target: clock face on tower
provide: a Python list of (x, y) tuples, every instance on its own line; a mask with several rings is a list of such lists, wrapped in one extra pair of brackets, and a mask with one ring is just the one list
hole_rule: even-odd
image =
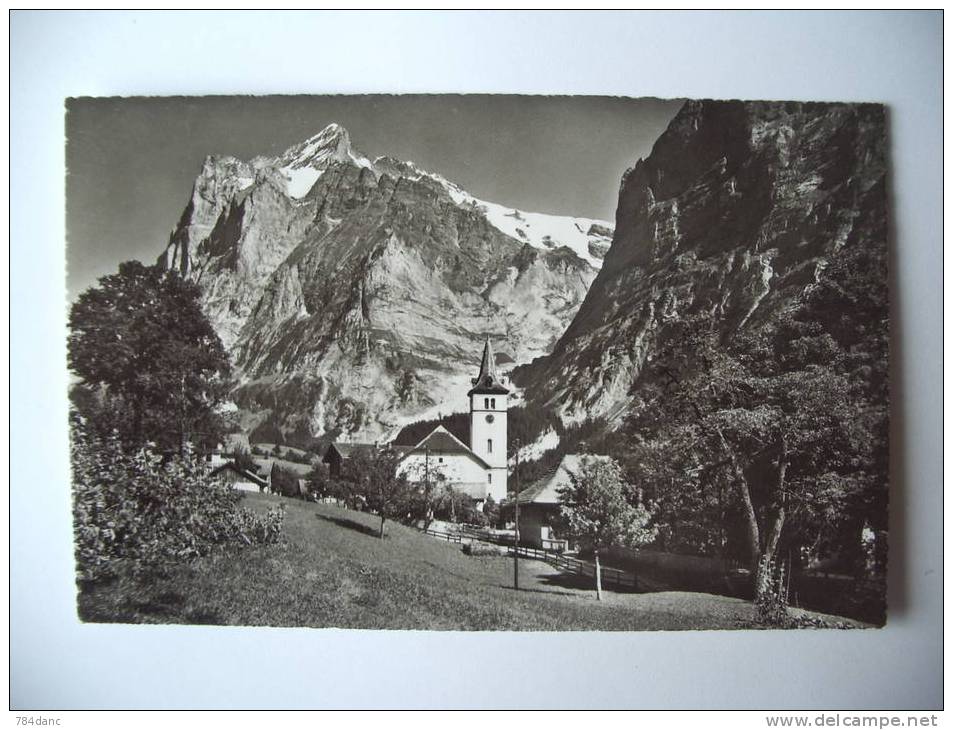
[(495, 417), (491, 414), (487, 414), (485, 418), (487, 423), (493, 423)]

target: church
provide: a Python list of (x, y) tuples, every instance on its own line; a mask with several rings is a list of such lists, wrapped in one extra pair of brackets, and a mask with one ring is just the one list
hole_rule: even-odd
[(413, 481), (422, 480), (428, 473), (432, 479), (436, 475), (445, 484), (464, 492), (478, 503), (483, 503), (489, 496), (498, 503), (507, 497), (507, 399), (509, 391), (505, 384), (505, 378), (499, 375), (489, 337), (486, 338), (478, 376), (471, 380), (472, 388), (467, 392), (470, 416), (470, 443), (466, 444), (442, 426), (437, 427), (418, 443), (404, 452), (398, 469)]

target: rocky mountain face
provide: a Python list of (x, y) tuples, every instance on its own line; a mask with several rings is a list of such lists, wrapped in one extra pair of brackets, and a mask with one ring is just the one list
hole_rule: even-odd
[(743, 327), (758, 327), (821, 281), (829, 264), (858, 247), (867, 247), (886, 260), (884, 117), (880, 105), (687, 101), (648, 156), (626, 172), (621, 183), (614, 238), (600, 271), (575, 317), (551, 353), (512, 373), (539, 406), (556, 410), (565, 423), (600, 417), (614, 422), (636, 405), (635, 383), (668, 325), (691, 314), (712, 314), (726, 336)]
[(477, 199), (448, 181), (404, 161), (383, 157), (372, 161), (355, 151), (344, 128), (334, 124), (276, 158), (256, 158), (247, 162), (228, 157), (207, 157), (195, 183), (190, 201), (158, 262), (202, 284), (203, 306), (233, 359), (240, 380), (233, 396), (246, 432), (263, 427), (304, 438), (325, 435), (371, 439), (388, 436), (409, 420), (466, 408), (465, 392), (478, 363), (484, 336), (490, 334), (503, 362), (524, 363), (549, 352), (580, 306), (610, 244), (612, 225), (602, 221), (527, 213)]

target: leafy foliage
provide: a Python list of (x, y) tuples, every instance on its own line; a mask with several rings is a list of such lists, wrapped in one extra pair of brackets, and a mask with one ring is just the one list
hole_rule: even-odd
[(434, 516), (438, 519), (459, 523), (483, 526), (488, 524), (487, 517), (484, 512), (476, 508), (474, 501), (469, 495), (462, 491), (448, 485), (444, 485), (435, 493), (433, 512)]
[(281, 467), (278, 463), (272, 464), (271, 479), (271, 487), (273, 492), (280, 495), (291, 498), (301, 496), (298, 481), (299, 477), (298, 474), (290, 469)]
[(229, 392), (230, 364), (221, 342), (199, 307), (199, 288), (174, 273), (132, 261), (121, 264), (117, 273), (100, 278), (98, 285), (83, 292), (71, 308), (69, 319), (68, 365), (83, 381), (73, 389), (74, 404), (103, 437), (117, 429), (128, 446), (137, 447), (149, 440), (164, 448), (179, 448), (187, 440), (211, 446), (219, 440), (222, 424), (215, 410)]
[[(809, 289), (803, 298), (756, 329), (724, 335), (710, 314), (701, 314), (668, 327), (655, 360), (632, 389), (640, 402), (626, 429), (633, 443), (626, 461), (631, 473), (659, 505), (660, 540), (677, 549), (744, 558), (756, 576), (763, 555), (773, 560), (782, 550), (795, 558), (815, 559), (837, 553), (851, 570), (862, 571), (867, 559), (860, 536), (865, 526), (882, 537), (886, 518), (887, 457), (886, 329), (885, 275), (876, 256), (859, 246), (841, 256), (817, 285)], [(874, 561), (881, 564), (886, 541), (877, 540)]]
[(595, 575), (597, 598), (602, 598), (600, 552), (614, 546), (636, 547), (652, 541), (657, 531), (650, 524), (652, 515), (642, 503), (636, 490), (626, 482), (620, 465), (613, 459), (606, 457), (583, 456), (577, 471), (569, 471), (570, 485), (558, 489), (562, 512), (569, 535), (584, 545), (592, 548), (595, 556)]
[(249, 452), (243, 448), (236, 448), (230, 458), (237, 468), (254, 474), (257, 470), (257, 465)]
[(405, 517), (412, 511), (415, 493), (406, 476), (397, 472), (401, 454), (392, 449), (361, 448), (354, 451), (346, 462), (347, 477), (341, 483), (350, 487), (351, 499), (359, 498), (368, 509), (381, 517), (379, 537), (384, 538), (384, 525), (386, 520)]
[(205, 466), (190, 454), (172, 456), (165, 459), (148, 446), (134, 452), (126, 450), (117, 435), (102, 438), (91, 432), (80, 418), (75, 418), (72, 429), (71, 456), (73, 475), (73, 505), (75, 545), (78, 577), (82, 581), (95, 581), (129, 571), (136, 573), (162, 572), (174, 565), (211, 552), (218, 546), (240, 546), (275, 543), (280, 537), (283, 515), (281, 510), (272, 510), (265, 516), (258, 516), (240, 506), (241, 495), (224, 482), (210, 476)]
[(492, 495), (488, 495), (488, 496), (484, 503), (483, 512), (487, 525), (494, 528), (499, 526), (501, 522), (501, 512), (500, 505), (493, 499)]
[(559, 496), (570, 534), (576, 539), (598, 551), (614, 546), (639, 546), (650, 542), (655, 536), (655, 528), (650, 525), (651, 513), (639, 500), (635, 489), (625, 481), (621, 466), (614, 459), (583, 456), (578, 470), (570, 473), (570, 485), (559, 489)]

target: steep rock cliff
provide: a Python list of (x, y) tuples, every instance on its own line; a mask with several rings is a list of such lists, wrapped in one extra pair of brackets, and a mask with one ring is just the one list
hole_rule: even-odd
[(700, 311), (713, 315), (726, 336), (742, 327), (757, 327), (794, 302), (825, 275), (825, 269), (848, 249), (867, 247), (886, 261), (884, 118), (881, 106), (798, 103), (687, 101), (648, 156), (626, 172), (621, 183), (614, 236), (601, 269), (575, 317), (550, 354), (514, 371), (514, 377), (539, 405), (556, 410), (567, 423), (595, 417), (618, 420), (637, 403), (633, 387), (667, 324)]
[(386, 436), (412, 418), (465, 409), (467, 380), (480, 355), (483, 335), (490, 334), (504, 361), (526, 362), (549, 351), (570, 322), (596, 273), (612, 234), (611, 224), (600, 221), (527, 213), (479, 200), (443, 178), (403, 161), (384, 157), (371, 161), (353, 149), (345, 129), (333, 125), (277, 157), (242, 161), (227, 157), (207, 157), (193, 188), (192, 196), (158, 263), (180, 271), (202, 285), (206, 311), (230, 353), (240, 379), (234, 395), (246, 431), (263, 427), (300, 437), (341, 434), (366, 439)]

